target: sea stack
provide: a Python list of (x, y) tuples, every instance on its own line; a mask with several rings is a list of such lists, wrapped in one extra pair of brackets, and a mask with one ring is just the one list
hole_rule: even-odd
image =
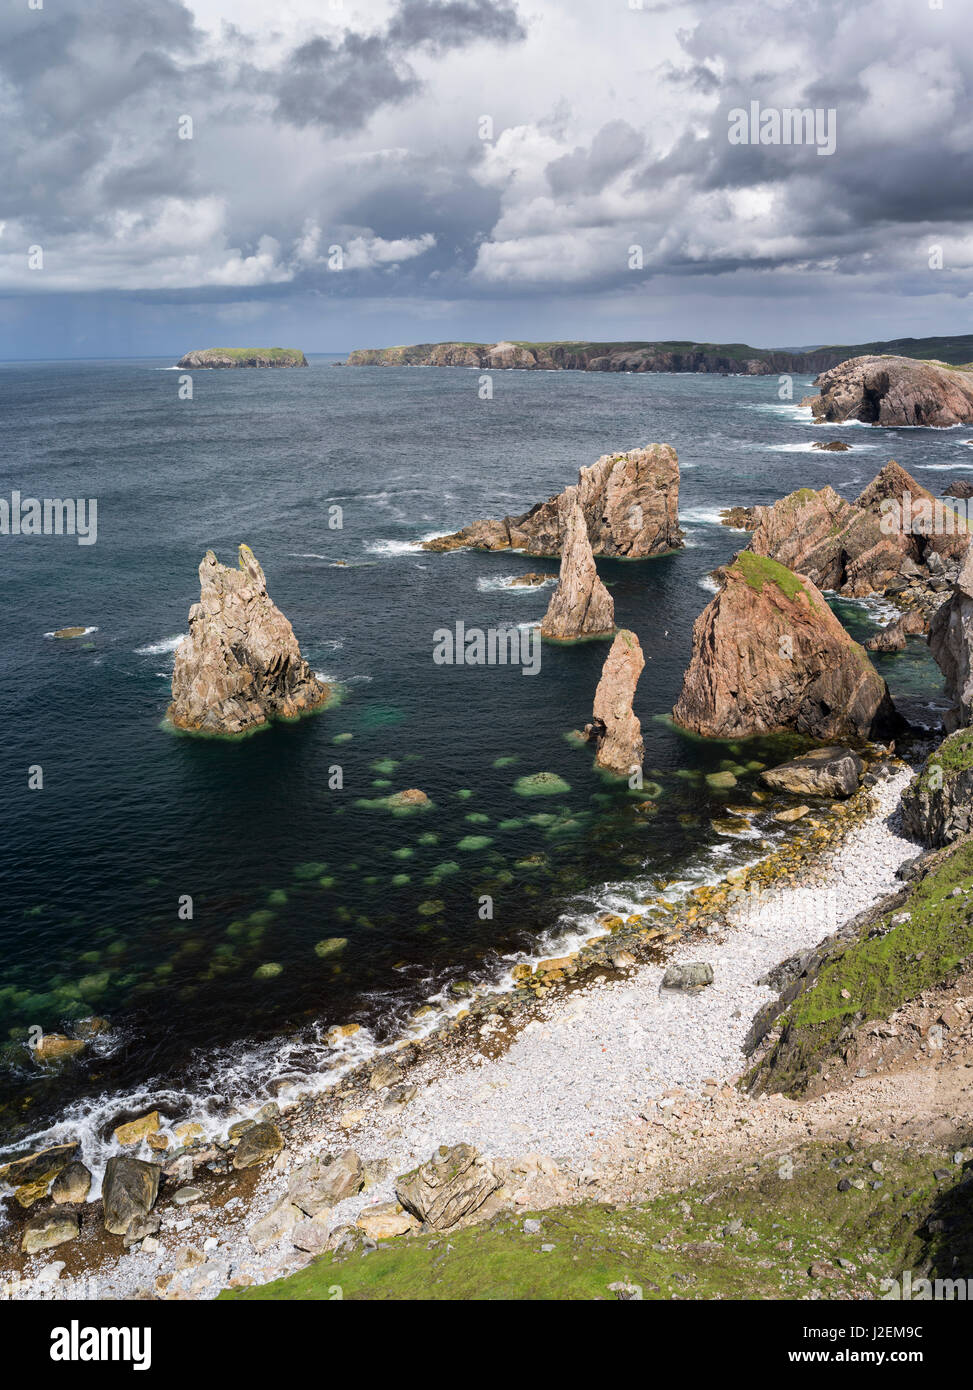
[(852, 420), (879, 426), (929, 426), (943, 428), (958, 424), (973, 424), (973, 373), (939, 363), (892, 355), (867, 355), (849, 359), (823, 372), (816, 380), (820, 395), (810, 401), (815, 422), (841, 422)]
[(597, 742), (596, 765), (626, 778), (642, 763), (644, 748), (640, 723), (632, 708), (636, 687), (645, 663), (639, 640), (634, 632), (622, 628), (617, 634), (604, 664), (594, 700), (592, 723), (585, 728), (586, 737)]
[[(593, 464), (579, 470), (578, 481), (570, 490), (576, 492), (585, 520), (593, 554), (628, 559), (642, 559), (667, 553), (684, 544), (678, 522), (679, 463), (675, 450), (670, 445), (655, 443), (635, 449), (604, 455)], [(452, 535), (437, 537), (423, 543), (425, 549), (439, 551), (467, 548), (488, 550), (517, 549), (531, 555), (552, 557), (561, 554), (561, 493), (535, 505), (522, 515), (476, 521)]]
[(170, 722), (179, 729), (210, 734), (238, 734), (253, 731), (275, 718), (294, 718), (322, 704), (329, 697), (330, 687), (318, 679), (304, 660), (290, 623), (268, 596), (264, 572), (248, 546), (240, 544), (238, 570), (220, 564), (213, 551), (207, 551), (199, 568), (201, 595), (189, 611), (189, 635), (176, 650), (172, 682), (172, 701), (167, 712)]
[(973, 723), (973, 549), (970, 549), (949, 598), (932, 617), (929, 638), (930, 651), (945, 676), (945, 693), (954, 703), (943, 719), (948, 733)]
[(558, 640), (572, 640), (584, 637), (609, 635), (614, 629), (614, 602), (598, 575), (585, 520), (575, 487), (568, 487), (558, 498), (561, 542), (561, 563), (558, 583), (541, 626), (541, 637)]
[(720, 572), (723, 586), (694, 624), (692, 656), (673, 715), (676, 722), (700, 735), (724, 739), (791, 730), (828, 742), (884, 736), (894, 731), (898, 720), (885, 683), (862, 648), (847, 633), (810, 580), (773, 561), (744, 550)]

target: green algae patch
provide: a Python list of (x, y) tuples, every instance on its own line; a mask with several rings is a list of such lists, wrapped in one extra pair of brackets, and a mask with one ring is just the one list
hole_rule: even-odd
[(518, 778), (514, 785), (515, 793), (522, 796), (533, 796), (564, 795), (571, 791), (570, 785), (562, 778), (555, 773), (547, 772), (539, 772)]
[(253, 979), (260, 981), (265, 981), (273, 979), (277, 977), (283, 973), (283, 966), (276, 962), (266, 962), (258, 967), (254, 972)]
[(373, 761), (370, 765), (372, 770), (384, 776), (390, 776), (400, 765), (400, 760), (389, 757)]
[(707, 774), (705, 780), (708, 786), (713, 790), (730, 790), (737, 786), (737, 776), (728, 770), (724, 770), (718, 772)]
[(501, 769), (516, 764), (519, 760), (518, 755), (507, 755), (496, 758), (491, 766), (496, 769)]
[(417, 843), (423, 846), (436, 846), (440, 841), (440, 835), (435, 832), (427, 831), (418, 837)]
[(316, 861), (308, 861), (295, 866), (292, 871), (292, 876), (300, 880), (310, 880), (318, 878), (328, 870), (328, 863)]
[[(973, 1214), (962, 1193), (963, 1168), (948, 1163), (945, 1151), (924, 1152), (885, 1145), (850, 1150), (845, 1144), (813, 1144), (792, 1150), (785, 1167), (777, 1156), (727, 1170), (716, 1177), (627, 1208), (588, 1203), (539, 1211), (504, 1212), (484, 1224), (442, 1234), (417, 1234), (383, 1241), (370, 1253), (326, 1254), (292, 1275), (268, 1284), (220, 1293), (223, 1300), (330, 1300), (339, 1286), (344, 1300), (614, 1301), (613, 1284), (636, 1284), (644, 1300), (873, 1299), (881, 1295), (880, 1281), (912, 1270), (947, 1279), (970, 1267), (973, 1250)], [(541, 1223), (536, 1234), (523, 1229), (528, 1216)], [(841, 1178), (860, 1185), (838, 1190)], [(936, 1169), (950, 1172), (937, 1181)]]
[(322, 959), (333, 958), (343, 953), (348, 944), (348, 939), (341, 937), (330, 937), (317, 942), (314, 948), (315, 954)]
[(286, 905), (288, 901), (287, 893), (281, 889), (275, 889), (270, 892), (267, 897), (267, 902), (269, 907), (281, 907)]
[(486, 848), (493, 843), (493, 837), (482, 835), (469, 835), (462, 838), (457, 844), (457, 849), (466, 852), (475, 852)]

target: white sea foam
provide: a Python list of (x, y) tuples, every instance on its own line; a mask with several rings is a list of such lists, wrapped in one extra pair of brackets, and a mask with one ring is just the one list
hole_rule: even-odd
[(557, 576), (551, 575), (546, 578), (543, 585), (514, 585), (513, 581), (520, 575), (505, 575), (492, 577), (480, 577), (477, 581), (477, 589), (482, 592), (489, 592), (512, 589), (516, 593), (529, 593), (543, 587), (547, 587), (557, 582)]
[(721, 585), (708, 574), (701, 577), (698, 581), (698, 585), (707, 592), (713, 594), (720, 593)]
[(148, 655), (159, 655), (169, 653), (173, 653), (188, 634), (182, 633), (174, 636), (168, 637), (135, 649), (137, 654)]

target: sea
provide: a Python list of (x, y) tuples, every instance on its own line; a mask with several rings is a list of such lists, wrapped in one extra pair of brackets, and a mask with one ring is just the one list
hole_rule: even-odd
[[(685, 735), (669, 719), (691, 648), (692, 624), (717, 587), (711, 573), (747, 541), (721, 523), (720, 510), (830, 483), (851, 499), (891, 457), (935, 491), (973, 471), (967, 431), (810, 425), (810, 378), (794, 378), (786, 400), (777, 377), (512, 371), (493, 374), (493, 399), (483, 400), (478, 370), (339, 366), (338, 356), (316, 356), (307, 369), (195, 371), (190, 385), (168, 359), (0, 363), (1, 496), (97, 500), (97, 541), (83, 546), (74, 535), (0, 535), (0, 882), (0, 1151), (80, 1136), (89, 1162), (108, 1150), (114, 1125), (149, 1108), (215, 1125), (286, 1090), (322, 1087), (374, 1050), (433, 1028), (481, 990), (507, 988), (517, 962), (566, 951), (600, 930), (597, 918), (719, 878), (790, 834), (764, 809), (750, 820), (726, 816), (728, 804), (749, 802), (762, 766), (790, 753), (794, 739), (712, 743)], [(635, 703), (646, 746), (642, 789), (605, 777), (573, 733), (588, 719), (607, 644), (544, 645), (534, 675), (517, 665), (447, 665), (433, 659), (442, 629), (529, 629), (542, 618), (552, 587), (509, 588), (510, 578), (557, 564), (515, 553), (423, 552), (419, 542), (477, 519), (518, 513), (558, 492), (599, 456), (656, 441), (673, 444), (680, 460), (684, 549), (646, 561), (598, 561), (621, 624), (637, 632), (647, 660)], [(205, 550), (232, 564), (241, 541), (252, 548), (313, 669), (335, 685), (336, 701), (321, 713), (235, 741), (177, 735), (165, 723), (175, 648), (185, 633)], [(933, 717), (941, 680), (922, 641), (874, 661), (914, 718)], [(43, 1032), (72, 1033), (96, 1026), (83, 1052), (55, 1066), (38, 1066), (29, 1044)], [(841, 619), (862, 640), (895, 615), (884, 601), (834, 602)], [(432, 804), (409, 813), (391, 809), (386, 798), (405, 787), (424, 790)], [(731, 767), (739, 778), (732, 793), (711, 790), (705, 775)], [(842, 438), (850, 453), (812, 451), (820, 438)]]

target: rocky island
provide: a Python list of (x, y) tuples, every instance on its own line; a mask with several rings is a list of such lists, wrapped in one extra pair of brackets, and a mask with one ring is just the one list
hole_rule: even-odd
[(238, 734), (252, 732), (276, 718), (293, 719), (328, 701), (332, 689), (316, 677), (302, 656), (290, 623), (270, 599), (263, 570), (248, 546), (241, 543), (237, 570), (219, 563), (213, 551), (207, 551), (199, 568), (201, 596), (189, 611), (189, 634), (176, 650), (172, 681), (172, 700), (166, 716), (177, 729), (206, 734)]
[(970, 363), (963, 367), (893, 355), (863, 355), (845, 361), (822, 373), (814, 383), (820, 388), (820, 396), (811, 400), (811, 408), (816, 422), (843, 422), (854, 420), (877, 426), (921, 426), (941, 428), (973, 423), (973, 370)]
[(176, 365), (184, 369), (274, 368), (307, 367), (308, 363), (303, 352), (295, 349), (274, 348), (264, 349), (240, 349), (212, 348), (203, 350), (193, 350), (185, 354)]
[[(641, 448), (602, 456), (594, 465), (580, 469), (576, 488), (572, 486), (583, 513), (593, 554), (637, 560), (666, 552), (683, 545), (678, 520), (679, 463), (674, 449), (667, 444), (651, 444)], [(489, 550), (517, 549), (534, 556), (557, 556), (561, 552), (563, 492), (519, 515), (474, 522), (458, 532), (423, 542), (424, 550), (447, 551), (462, 548)]]
[(568, 487), (558, 498), (559, 526), (559, 546), (562, 556), (558, 583), (541, 626), (541, 636), (554, 640), (570, 640), (610, 634), (615, 628), (613, 600), (598, 575), (577, 487)]

